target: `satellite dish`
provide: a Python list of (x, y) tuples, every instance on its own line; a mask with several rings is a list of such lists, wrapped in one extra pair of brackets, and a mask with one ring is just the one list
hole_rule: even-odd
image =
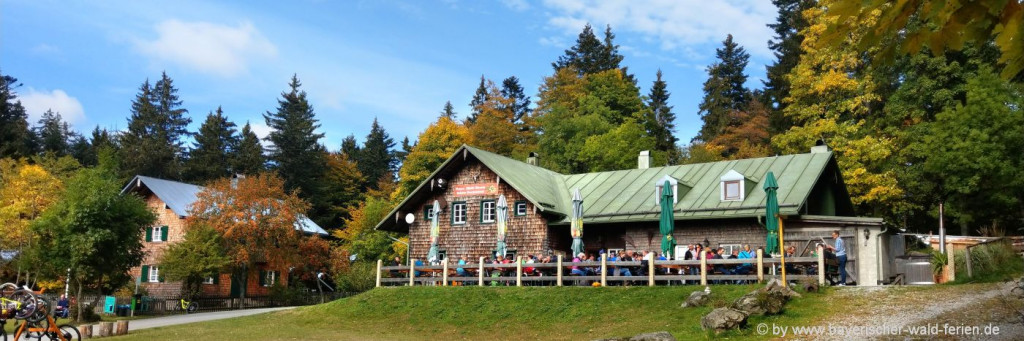
[(408, 224), (412, 224), (415, 220), (415, 214), (411, 213), (409, 213), (405, 216), (405, 220)]

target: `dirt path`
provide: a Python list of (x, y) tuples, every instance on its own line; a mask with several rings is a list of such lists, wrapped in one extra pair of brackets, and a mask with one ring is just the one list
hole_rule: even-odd
[(821, 325), (846, 328), (846, 332), (835, 333), (825, 338), (838, 339), (968, 339), (991, 340), (1024, 340), (1024, 325), (1014, 310), (1024, 308), (1024, 302), (1011, 298), (1009, 291), (1012, 286), (1009, 282), (947, 286), (888, 287), (877, 288), (851, 287), (838, 290), (834, 295), (837, 302), (846, 302), (844, 307), (830, 306), (831, 316), (821, 321)]

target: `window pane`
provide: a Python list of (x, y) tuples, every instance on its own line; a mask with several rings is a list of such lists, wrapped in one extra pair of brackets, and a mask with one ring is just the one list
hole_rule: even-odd
[(725, 183), (725, 199), (730, 200), (740, 199), (740, 186), (739, 182), (735, 181), (730, 181)]

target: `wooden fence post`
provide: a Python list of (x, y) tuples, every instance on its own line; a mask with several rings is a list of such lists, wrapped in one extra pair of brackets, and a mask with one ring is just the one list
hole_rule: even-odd
[(764, 271), (763, 260), (763, 250), (759, 248), (756, 253), (757, 255), (757, 271), (758, 283), (763, 282), (764, 278), (763, 269)]
[(479, 259), (478, 282), (478, 286), (484, 287), (484, 271), (485, 273), (484, 266), (484, 257), (480, 257)]
[(443, 283), (442, 286), (448, 286), (448, 262), (446, 258), (443, 262), (442, 279)]
[(88, 339), (93, 337), (93, 326), (95, 325), (89, 324), (84, 324), (86, 325), (81, 325), (78, 327), (82, 338)]
[(381, 285), (381, 274), (382, 260), (378, 259), (377, 265), (376, 278), (376, 287), (380, 287)]
[(95, 333), (100, 337), (105, 337), (112, 336), (113, 326), (113, 322), (100, 322), (99, 324), (98, 333)]
[(969, 245), (965, 250), (965, 256), (966, 270), (968, 278), (972, 278), (973, 276), (973, 269), (971, 252), (971, 248)]
[(562, 266), (562, 256), (558, 254), (557, 259), (557, 286), (562, 286), (563, 269)]
[(948, 271), (947, 276), (947, 280), (950, 282), (955, 281), (956, 277), (955, 276), (955, 259), (954, 255), (955, 253), (952, 247), (954, 245), (951, 243), (947, 243), (946, 247), (947, 255), (947, 267)]
[(654, 261), (655, 263), (655, 260), (653, 256), (652, 259), (648, 261), (648, 274), (649, 286), (653, 287), (655, 284), (654, 278), (655, 276), (654, 272), (655, 266)]
[(415, 283), (415, 270), (414, 272), (415, 266), (415, 259), (410, 260), (409, 271), (409, 285), (414, 287)]
[(607, 275), (607, 257), (606, 255), (601, 257), (601, 287), (606, 287), (607, 285), (606, 279)]
[(128, 327), (129, 321), (127, 320), (118, 320), (115, 325), (114, 332), (113, 330), (113, 335), (127, 335), (128, 333)]
[(826, 272), (824, 256), (824, 247), (820, 245), (817, 247), (818, 281), (820, 286), (825, 286), (825, 272)]
[(702, 285), (706, 286), (707, 284), (707, 276), (706, 272), (707, 264), (706, 254), (700, 257), (700, 274), (701, 278), (700, 280)]
[(521, 288), (522, 284), (522, 256), (517, 255), (516, 264), (516, 286)]

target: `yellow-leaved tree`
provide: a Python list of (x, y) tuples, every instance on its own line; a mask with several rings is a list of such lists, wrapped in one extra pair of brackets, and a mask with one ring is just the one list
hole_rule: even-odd
[(424, 132), (419, 135), (417, 143), (406, 157), (399, 172), (400, 182), (396, 191), (392, 193), (391, 201), (400, 200), (408, 195), (461, 146), (469, 141), (468, 129), (463, 125), (454, 121), (450, 117), (441, 116), (437, 121), (428, 126)]
[(14, 161), (10, 159), (0, 160), (0, 209), (0, 249), (9, 250), (19, 250), (17, 260), (18, 268), (15, 281), (27, 280), (33, 268), (30, 257), (24, 257), (24, 251), (31, 249), (35, 238), (30, 227), (31, 222), (39, 217), (43, 212), (60, 198), (63, 187), (63, 182), (38, 164), (30, 164), (25, 161)]

